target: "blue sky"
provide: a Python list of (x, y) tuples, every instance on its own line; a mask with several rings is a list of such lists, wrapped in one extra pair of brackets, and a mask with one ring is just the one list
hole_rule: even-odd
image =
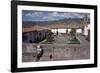
[(48, 11), (41, 11), (27, 10), (22, 10), (22, 20), (25, 21), (49, 21), (60, 20), (66, 18), (82, 18), (86, 15), (88, 15), (89, 17), (89, 13), (82, 13), (68, 12), (62, 12)]

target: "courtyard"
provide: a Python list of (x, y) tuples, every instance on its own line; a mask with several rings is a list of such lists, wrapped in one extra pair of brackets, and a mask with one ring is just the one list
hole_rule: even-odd
[(31, 10), (33, 11), (23, 10), (22, 13), (23, 14), (22, 23), (23, 24), (22, 27), (22, 62), (35, 62), (48, 61), (52, 61), (69, 60), (81, 60), (90, 59), (90, 30), (90, 14), (88, 13), (84, 13), (70, 12), (66, 12), (46, 11), (37, 11)]
[(38, 61), (51, 61), (66, 60), (74, 60), (85, 59), (89, 59), (90, 57), (90, 45), (89, 41), (87, 41), (85, 37), (83, 35), (77, 34), (76, 36), (80, 42), (80, 44), (69, 44), (68, 45), (67, 40), (72, 37), (67, 34), (59, 34), (55, 36), (54, 39), (53, 43), (51, 44), (41, 44), (43, 43), (36, 44), (32, 43), (32, 44), (27, 43), (23, 43), (23, 47), (24, 46), (22, 50), (23, 50), (22, 61), (25, 62), (36, 62), (36, 58), (37, 58), (36, 56), (37, 52), (36, 54), (36, 49), (37, 45), (41, 45), (43, 50), (44, 51), (42, 55)]

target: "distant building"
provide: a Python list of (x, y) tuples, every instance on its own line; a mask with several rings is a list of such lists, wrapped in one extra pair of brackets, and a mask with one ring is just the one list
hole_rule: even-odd
[(23, 32), (23, 38), (22, 38), (24, 43), (38, 43), (46, 38), (47, 34), (48, 34), (48, 30), (44, 30), (40, 31), (33, 31), (27, 32)]
[(67, 20), (63, 22), (59, 23), (61, 22), (57, 23), (52, 24), (54, 23), (52, 23), (44, 26), (40, 25), (36, 25), (26, 28), (23, 27), (22, 29), (24, 30), (22, 30), (23, 34), (23, 42), (26, 43), (38, 43), (43, 40), (48, 36), (48, 32), (50, 32), (50, 31), (54, 33), (54, 34), (63, 33), (70, 33), (72, 29), (76, 29), (75, 30), (77, 34), (81, 34), (85, 35), (88, 40), (90, 39), (90, 19), (88, 17), (84, 17), (86, 18), (79, 20), (81, 19), (77, 20), (71, 20), (70, 18), (70, 21), (67, 21)]

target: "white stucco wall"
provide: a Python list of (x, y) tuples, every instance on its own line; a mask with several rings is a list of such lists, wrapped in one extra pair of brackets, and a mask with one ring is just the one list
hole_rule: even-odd
[[(66, 29), (58, 29), (58, 33), (66, 33)], [(57, 29), (53, 29), (51, 30), (53, 33), (57, 33)], [(68, 29), (68, 34), (71, 30), (72, 29)]]
[(76, 33), (82, 33), (82, 29), (76, 29)]
[(85, 25), (84, 32), (83, 34), (87, 36), (88, 35), (88, 31), (90, 28), (90, 24), (86, 27)]
[(66, 29), (58, 29), (58, 33), (66, 33)]

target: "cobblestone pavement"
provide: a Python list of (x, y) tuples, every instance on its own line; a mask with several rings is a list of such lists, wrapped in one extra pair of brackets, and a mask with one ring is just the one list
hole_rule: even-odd
[[(82, 43), (78, 44), (69, 44), (71, 45), (63, 43), (66, 42), (65, 38), (66, 40), (66, 35), (64, 36), (60, 34), (61, 35), (59, 35), (55, 38), (56, 42), (55, 40), (54, 44), (41, 44), (41, 45), (43, 48), (44, 52), (42, 56), (39, 61), (49, 61), (64, 60), (70, 60), (85, 59), (89, 59), (90, 57), (90, 44), (86, 39), (85, 41), (85, 37), (80, 35), (77, 35), (77, 37), (80, 41)], [(25, 47), (23, 47), (23, 54), (22, 61), (25, 62), (33, 62), (34, 61), (35, 63), (36, 59), (36, 56), (34, 52), (34, 50), (32, 51), (33, 50), (31, 49), (36, 49), (36, 45), (35, 44), (33, 45), (32, 43), (33, 46), (29, 48), (29, 46), (27, 51)], [(53, 57), (50, 57), (51, 56)]]

